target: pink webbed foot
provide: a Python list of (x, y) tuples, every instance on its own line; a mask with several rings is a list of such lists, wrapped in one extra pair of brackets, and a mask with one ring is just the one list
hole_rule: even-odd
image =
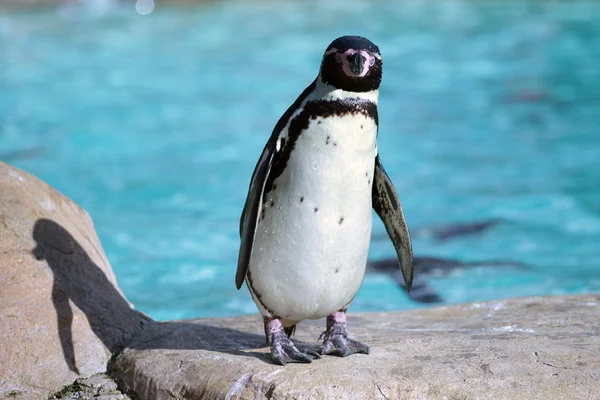
[(274, 362), (283, 366), (287, 363), (309, 363), (316, 359), (320, 358), (319, 353), (311, 350), (299, 350), (286, 334), (282, 325), (278, 318), (270, 320), (265, 319), (265, 329), (270, 347), (271, 356)]
[(318, 352), (323, 355), (333, 355), (343, 357), (356, 353), (369, 354), (370, 350), (369, 346), (360, 342), (347, 337), (346, 320), (346, 315), (344, 311), (338, 311), (327, 317), (327, 330), (320, 335), (319, 340), (323, 340), (323, 343)]

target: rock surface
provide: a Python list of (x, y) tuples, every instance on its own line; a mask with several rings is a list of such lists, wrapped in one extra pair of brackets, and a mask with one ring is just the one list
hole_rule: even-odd
[[(33, 176), (0, 162), (0, 354), (0, 398), (30, 399), (65, 398), (127, 399), (109, 378), (95, 374), (104, 372), (113, 352), (109, 371), (124, 391), (139, 399), (331, 399), (600, 399), (600, 295), (524, 298), (402, 312), (350, 315), (350, 335), (371, 345), (371, 356), (325, 357), (310, 364), (273, 365), (270, 361), (259, 316), (158, 323), (133, 310), (120, 291), (87, 212)], [(309, 321), (298, 326), (296, 339), (300, 346), (316, 346), (316, 339), (324, 328), (324, 321)]]
[(0, 162), (0, 399), (4, 396), (20, 399), (40, 399), (81, 377), (104, 372), (112, 351), (119, 349), (130, 336), (139, 331), (148, 318), (132, 309), (119, 290), (116, 280), (95, 232), (91, 218), (83, 209), (33, 176)]
[(130, 400), (130, 398), (119, 391), (115, 382), (111, 378), (104, 374), (100, 374), (85, 378), (77, 379), (73, 384), (63, 388), (63, 389), (51, 396), (50, 396), (48, 400), (81, 400), (85, 399), (102, 400)]
[[(345, 358), (325, 357), (310, 364), (292, 364), (282, 367), (270, 364), (259, 316), (160, 323), (149, 324), (111, 364), (111, 373), (122, 389), (145, 399), (496, 399), (600, 399), (600, 296), (590, 296), (524, 298), (402, 312), (350, 315), (349, 322), (350, 335), (371, 345), (371, 355), (355, 355)], [(324, 321), (311, 321), (298, 325), (296, 340), (313, 345), (324, 327)]]

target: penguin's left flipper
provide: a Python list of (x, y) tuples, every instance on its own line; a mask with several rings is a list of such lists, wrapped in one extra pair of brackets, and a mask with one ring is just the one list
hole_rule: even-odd
[(372, 188), (372, 203), (374, 209), (382, 221), (390, 238), (392, 241), (396, 251), (400, 265), (400, 269), (404, 279), (407, 291), (411, 289), (413, 278), (413, 260), (411, 240), (399, 198), (395, 189), (391, 181), (387, 175), (382, 165), (378, 154), (375, 160), (374, 180)]

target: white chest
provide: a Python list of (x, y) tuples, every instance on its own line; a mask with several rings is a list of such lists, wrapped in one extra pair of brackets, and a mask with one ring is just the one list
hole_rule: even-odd
[(361, 114), (311, 118), (308, 127), (297, 138), (284, 170), (274, 182), (273, 190), (265, 195), (262, 215), (259, 222), (249, 268), (255, 297), (260, 294), (259, 309), (266, 315), (274, 314), (289, 321), (323, 317), (347, 305), (355, 295), (363, 279), (370, 239), (372, 212), (371, 194), (376, 146), (377, 126), (371, 117)]

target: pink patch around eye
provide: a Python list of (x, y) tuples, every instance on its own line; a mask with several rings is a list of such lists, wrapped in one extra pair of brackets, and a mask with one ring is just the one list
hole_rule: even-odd
[(347, 57), (358, 52), (354, 49), (350, 49), (341, 54), (336, 52), (336, 62), (341, 63), (342, 65), (342, 69), (347, 76), (354, 77), (362, 77), (366, 76), (369, 71), (369, 68), (375, 64), (375, 57), (366, 51), (363, 50), (359, 51), (360, 53), (366, 60), (363, 70), (361, 74), (357, 75), (351, 72), (348, 66), (348, 62)]

